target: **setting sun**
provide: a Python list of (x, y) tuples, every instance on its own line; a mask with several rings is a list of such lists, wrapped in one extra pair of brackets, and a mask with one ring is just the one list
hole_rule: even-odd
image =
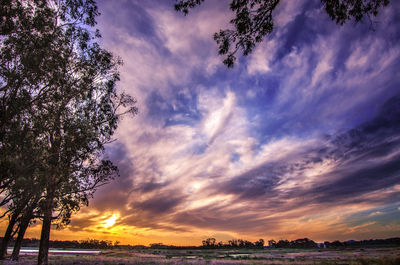
[(104, 227), (112, 227), (115, 223), (116, 221), (119, 217), (119, 215), (115, 214), (114, 213), (111, 217), (104, 221)]

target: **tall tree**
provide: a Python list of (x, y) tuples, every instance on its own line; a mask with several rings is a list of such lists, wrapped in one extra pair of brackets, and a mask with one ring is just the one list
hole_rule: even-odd
[[(9, 170), (5, 176), (12, 181), (7, 184), (7, 188), (3, 192), (3, 199), (2, 203), (7, 207), (2, 216), (9, 216), (9, 222), (2, 241), (0, 249), (0, 259), (4, 259), (8, 244), (18, 226), (21, 221), (22, 215), (26, 216), (26, 208), (36, 204), (40, 198), (41, 188), (38, 182), (38, 176), (41, 170), (40, 143), (33, 138), (34, 133), (28, 129), (20, 130), (14, 129), (14, 133), (11, 137), (7, 134), (6, 140), (3, 144), (1, 150), (8, 150), (1, 156), (1, 161), (9, 162), (7, 166)], [(31, 165), (36, 165), (35, 169)], [(19, 235), (23, 234), (19, 230)]]
[[(88, 199), (99, 186), (104, 184), (117, 175), (117, 168), (109, 161), (102, 160), (104, 145), (109, 143), (121, 117), (126, 114), (135, 114), (137, 110), (134, 106), (135, 100), (127, 95), (117, 93), (115, 85), (119, 78), (118, 67), (122, 61), (100, 47), (96, 41), (100, 36), (99, 32), (93, 29), (98, 11), (94, 0), (52, 1), (48, 0), (16, 1), (7, 0), (2, 3), (0, 21), (1, 46), (0, 55), (0, 151), (2, 155), (0, 167), (4, 168), (0, 190), (7, 194), (7, 198), (2, 202), (9, 205), (21, 198), (14, 190), (21, 176), (16, 170), (18, 162), (15, 157), (27, 158), (20, 147), (29, 148), (27, 153), (39, 158), (24, 167), (36, 173), (34, 187), (38, 187), (40, 191), (37, 208), (43, 223), (37, 264), (47, 264), (51, 222), (57, 218), (61, 220), (59, 224), (68, 223), (71, 213), (88, 203)], [(31, 131), (38, 149), (26, 147), (18, 136), (22, 135), (24, 131)], [(22, 235), (32, 216), (32, 207), (20, 212)], [(29, 186), (21, 186), (23, 191), (30, 190)], [(2, 156), (13, 153), (18, 156)]]
[[(218, 45), (218, 53), (225, 56), (223, 63), (229, 67), (233, 67), (236, 60), (236, 54), (240, 49), (245, 56), (250, 54), (258, 43), (263, 41), (264, 37), (272, 32), (274, 27), (273, 18), (273, 12), (281, 0), (232, 0), (230, 4), (230, 9), (235, 13), (235, 17), (229, 22), (233, 25), (233, 29), (229, 29), (221, 30), (214, 34), (214, 39)], [(361, 21), (366, 15), (369, 18), (377, 15), (380, 8), (388, 5), (391, 0), (321, 0), (322, 3), (327, 13), (337, 24), (342, 25), (347, 21), (353, 19), (357, 22)], [(176, 0), (175, 9), (187, 15), (191, 9), (201, 4), (205, 0)]]

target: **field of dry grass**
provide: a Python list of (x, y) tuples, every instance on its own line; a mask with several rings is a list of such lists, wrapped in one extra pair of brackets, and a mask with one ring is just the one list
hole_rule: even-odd
[[(150, 249), (129, 251), (125, 250), (110, 250), (104, 251), (99, 255), (50, 255), (50, 264), (61, 265), (133, 265), (159, 265), (163, 264), (178, 265), (192, 264), (201, 265), (205, 264), (216, 265), (245, 264), (297, 264), (301, 265), (310, 264), (316, 264), (326, 265), (335, 264), (363, 265), (372, 264), (391, 265), (400, 264), (400, 248), (371, 248), (359, 249), (323, 250), (275, 249), (255, 250), (204, 250), (198, 249), (194, 250)], [(32, 255), (26, 255), (21, 257), (20, 262), (0, 261), (0, 265), (34, 265), (36, 261), (36, 256)]]

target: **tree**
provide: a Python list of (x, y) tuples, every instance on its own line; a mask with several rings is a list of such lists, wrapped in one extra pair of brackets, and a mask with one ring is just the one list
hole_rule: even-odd
[(291, 242), (291, 246), (295, 248), (313, 248), (317, 247), (317, 245), (314, 241), (307, 238), (303, 238), (301, 239), (297, 239)]
[(275, 245), (276, 248), (289, 248), (290, 246), (290, 242), (287, 240), (279, 240)]
[[(72, 213), (79, 210), (81, 206), (88, 204), (88, 199), (98, 187), (105, 184), (117, 175), (117, 168), (109, 161), (101, 159), (105, 144), (109, 143), (121, 117), (126, 114), (134, 114), (138, 111), (134, 106), (135, 100), (128, 95), (116, 93), (115, 85), (119, 78), (118, 67), (122, 61), (100, 47), (96, 41), (100, 36), (99, 31), (91, 29), (95, 26), (95, 17), (99, 15), (96, 4), (93, 0), (53, 1), (49, 0), (17, 1), (6, 0), (2, 3), (0, 21), (1, 48), (0, 53), (0, 149), (1, 155), (0, 168), (5, 170), (1, 172), (0, 192), (4, 193), (2, 205), (17, 205), (23, 197), (19, 192), (26, 194), (33, 186), (39, 199), (32, 205), (17, 212), (18, 207), (9, 207), (11, 216), (20, 216), (20, 230), (22, 238), (27, 226), (34, 216), (33, 212), (37, 211), (38, 217), (43, 220), (38, 260), (38, 264), (47, 264), (51, 222), (57, 219), (60, 226), (68, 223)], [(24, 164), (23, 169), (33, 174), (24, 174), (17, 168), (21, 161), (27, 161), (27, 155), (35, 157), (30, 163)], [(36, 145), (24, 145), (22, 140), (25, 133), (30, 135)], [(32, 185), (24, 185), (23, 177), (34, 181)]]
[(238, 240), (234, 239), (228, 241), (229, 246), (233, 248), (237, 248), (239, 244), (238, 245)]
[(262, 239), (260, 239), (254, 243), (255, 247), (258, 248), (263, 248), (265, 243), (266, 242)]
[(12, 260), (16, 261), (19, 259), (19, 255), (22, 244), (22, 241), (24, 237), (26, 231), (31, 222), (34, 218), (33, 216), (39, 200), (40, 198), (39, 193), (36, 193), (26, 206), (20, 218), (20, 222), (18, 228), (18, 235), (15, 241), (13, 250), (11, 258)]
[(204, 248), (215, 248), (216, 246), (216, 239), (214, 238), (207, 238), (207, 239), (202, 241), (202, 244)]
[[(38, 173), (41, 169), (40, 159), (38, 149), (40, 146), (35, 142), (31, 132), (24, 132), (21, 137), (10, 137), (10, 140), (3, 143), (2, 147), (8, 151), (2, 157), (2, 161), (10, 161), (8, 167), (14, 169), (7, 172), (7, 177), (11, 180), (4, 191), (3, 203), (6, 203), (8, 209), (4, 212), (3, 216), (9, 215), (9, 222), (2, 241), (0, 251), (0, 259), (4, 259), (8, 244), (13, 235), (18, 232), (18, 237), (15, 245), (17, 248), (27, 227), (29, 223), (28, 217), (32, 216), (33, 211), (37, 206), (41, 192), (41, 187), (37, 184), (38, 180)], [(36, 163), (37, 167), (32, 171), (31, 165)], [(16, 140), (14, 143), (11, 140)]]
[(272, 239), (273, 240), (269, 240), (268, 242), (268, 246), (270, 247), (274, 247), (275, 249), (277, 242), (276, 241)]
[[(273, 12), (281, 0), (232, 0), (230, 4), (230, 9), (235, 13), (235, 17), (229, 22), (233, 25), (233, 29), (229, 29), (221, 30), (214, 34), (214, 39), (218, 45), (218, 53), (225, 56), (223, 63), (229, 67), (233, 67), (236, 60), (236, 54), (240, 49), (245, 56), (250, 54), (258, 43), (263, 41), (264, 37), (272, 32), (274, 27), (273, 18)], [(380, 8), (388, 5), (391, 0), (321, 0), (326, 12), (337, 24), (342, 25), (347, 21), (353, 19), (357, 22), (361, 21), (365, 15), (368, 17), (377, 15)], [(201, 4), (205, 0), (176, 0), (175, 9), (187, 15), (191, 9)]]
[(366, 15), (370, 20), (370, 16), (377, 16), (380, 8), (389, 5), (390, 0), (321, 0), (324, 5), (325, 5), (325, 9), (328, 14), (337, 24), (341, 25), (345, 24), (349, 20), (353, 19), (357, 22), (360, 22)]

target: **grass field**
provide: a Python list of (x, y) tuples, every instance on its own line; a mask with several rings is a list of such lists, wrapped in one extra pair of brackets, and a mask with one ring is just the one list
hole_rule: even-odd
[[(50, 264), (61, 265), (96, 265), (126, 265), (130, 264), (151, 265), (171, 264), (175, 265), (194, 264), (226, 265), (231, 264), (319, 264), (323, 265), (335, 264), (339, 265), (350, 264), (359, 265), (376, 264), (389, 265), (400, 264), (400, 247), (395, 248), (361, 248), (353, 249), (317, 250), (311, 249), (307, 250), (293, 249), (235, 250), (207, 250), (203, 249), (187, 250), (163, 249), (150, 249), (127, 251), (129, 250), (108, 250), (104, 251), (99, 255), (50, 255), (49, 260)], [(1, 265), (15, 264), (16, 265), (33, 265), (36, 261), (36, 255), (22, 255), (19, 262), (13, 262), (6, 260), (0, 262)]]

